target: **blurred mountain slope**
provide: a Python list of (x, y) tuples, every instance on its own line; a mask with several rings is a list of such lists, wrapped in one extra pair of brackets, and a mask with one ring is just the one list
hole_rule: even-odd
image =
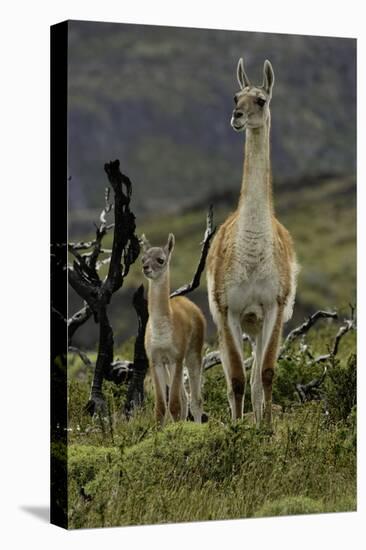
[(134, 192), (135, 209), (138, 214), (155, 211), (174, 211), (179, 206), (189, 205), (224, 190), (236, 190), (240, 181), (242, 165), (243, 136), (235, 134), (229, 125), (234, 93), (238, 90), (235, 74), (238, 57), (243, 56), (251, 80), (261, 84), (263, 62), (267, 57), (272, 61), (276, 79), (272, 104), (272, 154), (274, 178), (279, 186), (287, 180), (322, 174), (346, 175), (355, 173), (356, 41), (348, 39), (257, 33), (71, 21), (69, 36), (69, 139), (70, 211), (100, 207), (100, 186), (104, 184), (105, 176), (101, 167), (108, 159), (119, 158), (135, 185)]

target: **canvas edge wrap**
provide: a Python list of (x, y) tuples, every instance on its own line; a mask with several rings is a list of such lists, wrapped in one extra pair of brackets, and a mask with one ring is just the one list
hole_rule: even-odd
[(51, 476), (50, 493), (50, 522), (64, 528), (68, 527), (67, 463), (67, 297), (67, 247), (55, 247), (55, 243), (67, 243), (67, 126), (68, 22), (63, 22), (50, 27), (50, 56), (51, 62), (50, 73), (51, 83), (50, 113), (51, 123), (51, 203), (50, 207), (51, 211), (51, 352), (50, 379), (51, 403), (50, 434), (51, 438), (50, 471)]

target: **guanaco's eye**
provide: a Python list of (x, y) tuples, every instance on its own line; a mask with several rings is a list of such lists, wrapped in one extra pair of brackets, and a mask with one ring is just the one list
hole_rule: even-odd
[(160, 258), (157, 258), (157, 262), (162, 265), (164, 263), (164, 259)]
[(238, 103), (238, 99), (236, 95), (234, 97), (234, 103), (237, 104)]
[(256, 103), (261, 107), (263, 107), (266, 102), (266, 100), (261, 98), (257, 98)]

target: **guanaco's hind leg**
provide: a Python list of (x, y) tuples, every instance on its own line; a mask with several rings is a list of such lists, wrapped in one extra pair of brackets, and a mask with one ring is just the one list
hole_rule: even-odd
[(233, 321), (229, 324), (227, 319), (221, 317), (219, 329), (219, 335), (221, 358), (227, 382), (228, 396), (230, 406), (233, 420), (240, 419), (243, 413), (245, 386), (246, 382), (245, 373), (243, 362), (243, 358), (241, 338), (239, 327)]
[[(268, 415), (268, 398), (272, 404), (272, 381), (275, 357), (271, 358), (268, 354), (271, 344), (278, 314), (278, 306), (276, 304), (265, 312), (263, 320), (263, 325), (261, 330), (257, 336), (255, 342), (255, 359), (253, 363), (252, 370), (250, 378), (252, 401), (255, 422), (258, 426), (261, 422), (263, 417), (263, 408), (267, 409), (267, 418)], [(273, 406), (270, 405), (269, 410)]]
[(183, 378), (181, 394), (181, 401), (182, 405), (181, 410), (181, 418), (182, 420), (186, 420), (188, 416), (188, 399), (187, 392), (184, 385), (184, 375), (183, 373)]
[(183, 364), (182, 360), (178, 360), (176, 364), (170, 366), (170, 379), (171, 379), (169, 395), (169, 410), (172, 416), (173, 420), (177, 421), (181, 419), (183, 410), (182, 403), (183, 374)]
[(261, 371), (264, 394), (264, 419), (267, 424), (271, 426), (272, 418), (272, 386), (275, 364), (277, 358), (279, 345), (282, 333), (283, 321), (283, 306), (279, 306), (277, 309), (277, 314), (274, 320), (268, 344), (265, 351), (262, 366), (262, 371)]
[[(258, 425), (261, 421), (263, 416), (264, 396), (262, 379), (261, 372), (261, 360), (258, 353), (254, 353), (254, 358), (251, 369), (250, 383), (251, 387), (251, 399), (255, 422)], [(261, 335), (258, 335), (256, 339), (256, 350), (261, 349)]]

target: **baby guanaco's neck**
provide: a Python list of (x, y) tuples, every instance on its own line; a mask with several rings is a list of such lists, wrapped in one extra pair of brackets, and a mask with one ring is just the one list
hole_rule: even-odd
[(170, 282), (169, 271), (168, 269), (156, 280), (149, 279), (148, 302), (149, 316), (153, 325), (157, 321), (161, 320), (162, 318), (171, 319), (170, 297), (169, 299), (170, 291)]

